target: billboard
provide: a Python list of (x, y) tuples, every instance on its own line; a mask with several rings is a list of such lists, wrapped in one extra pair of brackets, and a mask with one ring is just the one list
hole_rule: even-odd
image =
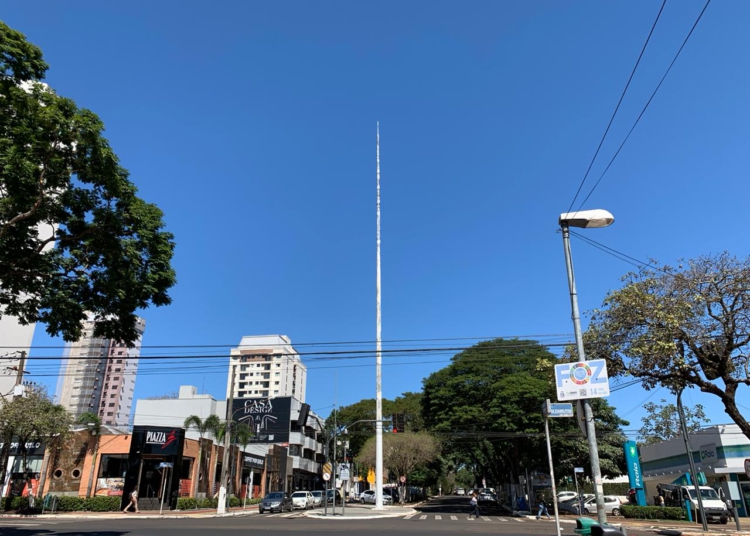
[(291, 397), (281, 397), (279, 398), (269, 398), (235, 399), (233, 403), (232, 412), (234, 422), (247, 424), (252, 430), (254, 434), (251, 443), (287, 443), (289, 439), (291, 414)]
[(605, 397), (610, 395), (609, 382), (605, 359), (559, 364), (554, 366), (558, 401)]

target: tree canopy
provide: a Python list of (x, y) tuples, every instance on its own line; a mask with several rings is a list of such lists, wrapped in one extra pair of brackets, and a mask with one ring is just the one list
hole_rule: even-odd
[(675, 393), (684, 388), (695, 387), (720, 399), (728, 416), (737, 424), (745, 435), (750, 439), (750, 424), (737, 407), (736, 399), (738, 388), (750, 386), (750, 258), (739, 259), (726, 253), (700, 257), (675, 267), (652, 264), (623, 278), (624, 286), (608, 294), (601, 309), (595, 310), (584, 339), (589, 359), (606, 358), (610, 375), (628, 375), (641, 379), (646, 390), (663, 386)]
[[(479, 482), (483, 476), (490, 482), (518, 481), (517, 477), (525, 471), (548, 470), (541, 405), (546, 398), (557, 399), (553, 376), (554, 355), (536, 341), (497, 339), (480, 343), (454, 356), (450, 365), (432, 374), (423, 381), (422, 414), (426, 428), (439, 437), (444, 445), (443, 453), (473, 472)], [(597, 420), (597, 433), (602, 473), (606, 476), (620, 475), (624, 466), (623, 443), (625, 439), (619, 427), (627, 423), (619, 419), (604, 399), (594, 399), (592, 403)], [(571, 473), (574, 466), (588, 467), (589, 456), (587, 444), (573, 419), (552, 419), (550, 425), (554, 457), (560, 474)]]
[[(641, 418), (643, 425), (639, 430), (639, 442), (646, 445), (658, 443), (682, 435), (680, 420), (677, 406), (662, 399), (660, 404), (649, 402), (643, 405), (647, 415)], [(702, 405), (698, 404), (693, 408), (682, 406), (687, 429), (689, 433), (694, 433), (702, 429), (703, 424), (709, 422)]]
[(0, 22), (0, 314), (15, 316), (23, 323), (43, 322), (49, 334), (73, 341), (80, 339), (83, 322), (89, 312), (95, 316), (97, 335), (132, 343), (137, 340), (136, 311), (151, 305), (162, 306), (172, 302), (167, 292), (177, 281), (171, 263), (174, 246), (172, 233), (164, 231), (161, 209), (138, 198), (136, 189), (103, 134), (104, 124), (93, 112), (77, 107), (73, 101), (58, 95), (42, 82), (48, 68), (40, 49), (27, 41), (24, 35)]

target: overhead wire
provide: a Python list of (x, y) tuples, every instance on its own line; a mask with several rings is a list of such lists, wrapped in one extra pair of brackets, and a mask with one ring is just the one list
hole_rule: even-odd
[(664, 0), (652, 25), (648, 35), (643, 45), (639, 55), (621, 95), (594, 154), (583, 178), (579, 186), (567, 212), (570, 212), (584, 185), (602, 147), (615, 118), (636, 72), (658, 22), (666, 4), (666, 0)]
[(578, 210), (582, 207), (591, 196), (598, 186), (620, 153), (626, 143), (637, 126), (667, 77), (693, 33), (712, 0), (707, 0), (704, 6), (684, 40), (655, 89), (651, 95), (632, 126), (622, 142), (595, 184), (581, 203)]

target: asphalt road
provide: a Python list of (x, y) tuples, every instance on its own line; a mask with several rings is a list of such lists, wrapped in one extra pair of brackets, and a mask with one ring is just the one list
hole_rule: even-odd
[[(261, 531), (283, 536), (301, 533), (319, 536), (338, 533), (355, 534), (359, 536), (375, 536), (409, 534), (461, 533), (481, 535), (536, 536), (555, 536), (555, 521), (515, 518), (508, 515), (502, 515), (497, 507), (481, 509), (479, 519), (468, 519), (468, 502), (465, 498), (449, 497), (430, 502), (420, 507), (418, 513), (402, 518), (390, 518), (366, 520), (326, 519), (305, 518), (302, 512), (255, 515), (225, 518), (154, 519), (140, 519), (133, 517), (118, 519), (83, 519), (75, 520), (35, 518), (26, 519), (6, 518), (0, 519), (0, 536), (208, 536), (219, 533), (230, 535), (243, 536)], [(563, 535), (574, 536), (572, 523), (563, 524)]]

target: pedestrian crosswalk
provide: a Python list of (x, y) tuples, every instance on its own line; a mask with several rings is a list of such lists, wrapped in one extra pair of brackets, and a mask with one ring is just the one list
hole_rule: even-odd
[(489, 516), (480, 516), (478, 519), (473, 516), (467, 516), (466, 514), (450, 515), (445, 516), (440, 514), (422, 514), (416, 513), (408, 515), (403, 518), (404, 520), (421, 521), (427, 521), (431, 520), (440, 521), (451, 521), (455, 522), (460, 521), (464, 521), (484, 523), (489, 522), (516, 523), (514, 522), (523, 523), (527, 520), (513, 517)]

